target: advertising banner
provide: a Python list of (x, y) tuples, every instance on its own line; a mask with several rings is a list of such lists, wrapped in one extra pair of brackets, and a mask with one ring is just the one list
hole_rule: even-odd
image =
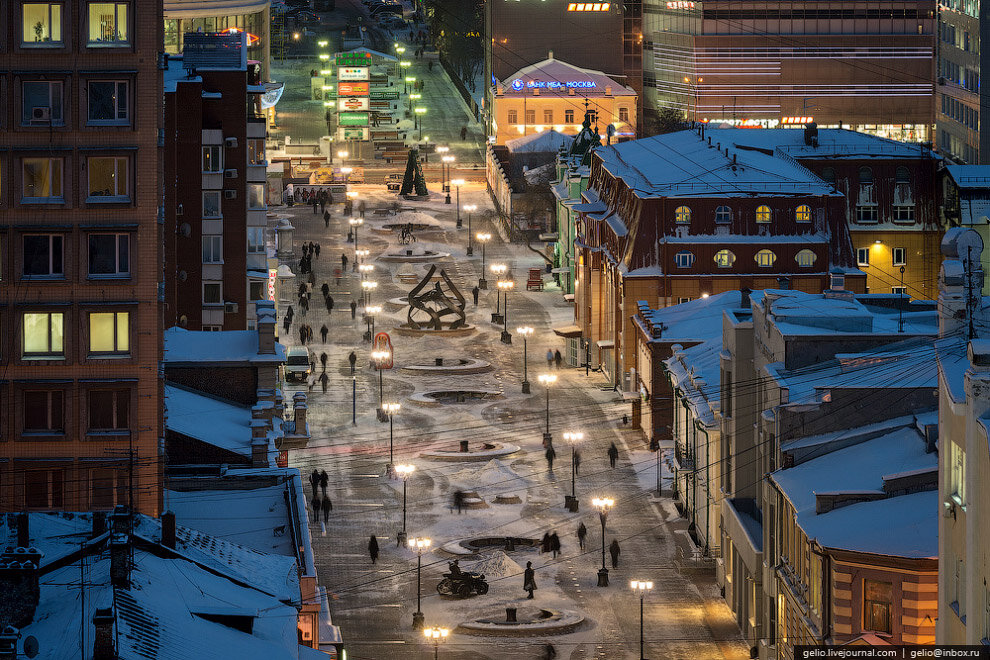
[(360, 112), (338, 112), (338, 124), (341, 126), (369, 126), (369, 114)]
[(370, 91), (370, 82), (338, 82), (337, 87), (338, 97), (351, 96), (368, 96)]
[(369, 127), (338, 127), (337, 140), (363, 140), (365, 141), (369, 139)]
[(370, 53), (365, 52), (363, 53), (345, 53), (337, 54), (335, 58), (335, 63), (339, 66), (368, 66), (371, 64), (372, 58)]
[(369, 79), (369, 67), (344, 67), (342, 66), (338, 68), (338, 81), (365, 81)]
[(369, 97), (347, 97), (338, 99), (338, 107), (340, 110), (351, 111), (366, 111), (370, 110), (370, 104)]

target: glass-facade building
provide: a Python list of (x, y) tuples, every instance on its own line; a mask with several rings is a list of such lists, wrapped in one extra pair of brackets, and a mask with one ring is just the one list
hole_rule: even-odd
[(262, 80), (270, 80), (270, 0), (243, 0), (239, 2), (227, 0), (164, 0), (164, 44), (166, 53), (177, 54), (182, 52), (183, 34), (190, 32), (210, 33), (236, 30), (248, 33), (248, 59), (262, 62)]

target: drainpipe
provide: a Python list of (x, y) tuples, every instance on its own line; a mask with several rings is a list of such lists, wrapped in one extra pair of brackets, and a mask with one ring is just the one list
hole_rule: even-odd
[(705, 544), (705, 555), (708, 556), (710, 549), (709, 534), (710, 522), (710, 515), (711, 493), (709, 477), (710, 471), (710, 438), (708, 433), (699, 420), (696, 420), (695, 426), (697, 431), (700, 431), (705, 434), (706, 442), (706, 462), (705, 466), (706, 480), (706, 490), (707, 490), (705, 507), (706, 511)]

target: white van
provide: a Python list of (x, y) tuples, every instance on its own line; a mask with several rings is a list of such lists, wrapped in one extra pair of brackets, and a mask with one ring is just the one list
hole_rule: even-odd
[(311, 363), (308, 349), (303, 346), (296, 346), (288, 349), (286, 363), (284, 368), (284, 372), (286, 381), (297, 381), (306, 382), (311, 372)]

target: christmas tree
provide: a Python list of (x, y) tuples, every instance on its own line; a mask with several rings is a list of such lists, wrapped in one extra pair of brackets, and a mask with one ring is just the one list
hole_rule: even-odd
[(425, 197), (429, 195), (422, 170), (420, 166), (417, 149), (410, 149), (407, 161), (406, 168), (399, 195), (407, 195), (414, 191), (416, 195)]

